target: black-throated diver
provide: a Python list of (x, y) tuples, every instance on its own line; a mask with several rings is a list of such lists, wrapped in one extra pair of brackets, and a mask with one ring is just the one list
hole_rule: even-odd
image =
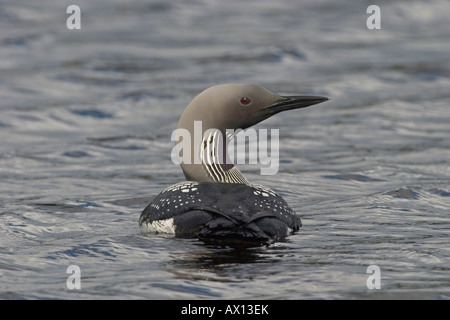
[[(226, 154), (225, 141), (219, 141), (218, 135), (212, 134), (201, 140), (200, 145), (191, 145), (191, 161), (182, 162), (181, 166), (187, 181), (180, 182), (167, 188), (154, 198), (141, 214), (139, 221), (141, 232), (172, 233), (177, 237), (188, 238), (198, 238), (206, 242), (227, 245), (241, 244), (246, 245), (261, 245), (284, 240), (286, 236), (299, 230), (301, 226), (301, 220), (282, 197), (268, 187), (251, 184), (233, 164), (219, 160), (217, 156), (222, 147)], [(178, 129), (184, 129), (194, 135), (194, 122), (201, 121), (203, 134), (207, 129), (216, 129), (225, 140), (227, 129), (245, 129), (283, 111), (311, 106), (328, 100), (330, 98), (318, 96), (281, 96), (271, 92), (258, 85), (248, 84), (225, 84), (213, 86), (205, 90), (192, 100), (183, 113), (178, 124)], [(200, 162), (194, 160), (196, 153), (201, 153)]]

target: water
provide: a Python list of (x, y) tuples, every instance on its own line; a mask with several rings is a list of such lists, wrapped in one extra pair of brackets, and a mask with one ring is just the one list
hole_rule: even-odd
[[(13, 1), (0, 3), (0, 298), (38, 299), (120, 299), (127, 298), (172, 299), (322, 299), (411, 298), (446, 299), (450, 297), (449, 231), (450, 227), (450, 112), (450, 42), (447, 0), (381, 2), (381, 30), (368, 30), (366, 26), (368, 1), (351, 2), (325, 0), (317, 1), (216, 1), (198, 0), (165, 2), (149, 1), (76, 1), (81, 9), (81, 30), (66, 29), (68, 1)], [(244, 250), (209, 247), (198, 241), (139, 234), (138, 219), (143, 208), (164, 188), (183, 179), (181, 169), (170, 162), (170, 136), (184, 107), (198, 92), (214, 84), (233, 82), (257, 83), (282, 94), (328, 95), (333, 100), (310, 108), (277, 115), (255, 128), (280, 128), (280, 170), (276, 176), (260, 176), (258, 167), (240, 166), (250, 181), (267, 185), (278, 191), (302, 218), (304, 228), (285, 243)], [(69, 290), (66, 285), (69, 265), (81, 267), (81, 290)], [(381, 272), (381, 289), (368, 289), (369, 265), (378, 265)]]

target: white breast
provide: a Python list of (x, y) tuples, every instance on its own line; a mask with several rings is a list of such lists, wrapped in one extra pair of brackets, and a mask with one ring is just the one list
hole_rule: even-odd
[(175, 234), (175, 227), (173, 223), (174, 219), (172, 218), (168, 218), (170, 219), (161, 220), (157, 220), (150, 223), (145, 223), (141, 224), (140, 229), (142, 233), (158, 233)]

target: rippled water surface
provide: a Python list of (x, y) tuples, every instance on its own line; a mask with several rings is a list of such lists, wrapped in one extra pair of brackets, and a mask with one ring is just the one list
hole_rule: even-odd
[[(202, 0), (176, 1), (76, 1), (81, 9), (81, 30), (66, 29), (68, 1), (7, 1), (0, 3), (0, 240), (0, 298), (53, 299), (147, 298), (152, 299), (269, 299), (450, 298), (450, 168), (450, 46), (449, 1), (380, 1), (382, 30), (369, 30), (366, 26), (368, 1), (228, 1)], [(140, 234), (137, 222), (141, 211), (157, 193), (169, 185), (184, 179), (180, 168), (170, 161), (170, 136), (185, 106), (197, 93), (214, 84), (233, 82), (258, 83), (280, 94), (310, 94), (330, 96), (331, 101), (309, 108), (276, 115), (256, 128), (280, 128), (280, 170), (276, 176), (260, 176), (258, 167), (240, 166), (250, 181), (266, 185), (278, 191), (302, 218), (303, 228), (285, 243), (244, 250), (210, 247), (198, 241)], [(69, 290), (66, 284), (69, 265), (79, 265), (81, 272), (81, 289)], [(369, 289), (367, 267), (376, 264), (381, 271), (381, 289)]]

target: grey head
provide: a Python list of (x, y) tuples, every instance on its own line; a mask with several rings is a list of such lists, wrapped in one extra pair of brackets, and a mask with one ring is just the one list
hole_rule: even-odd
[[(186, 108), (179, 121), (177, 129), (187, 130), (192, 137), (190, 145), (190, 161), (182, 161), (181, 166), (187, 180), (236, 183), (249, 183), (240, 171), (231, 163), (226, 154), (227, 136), (227, 130), (246, 129), (282, 111), (303, 108), (329, 100), (327, 97), (315, 96), (281, 96), (255, 84), (223, 84), (208, 88), (195, 97)], [(196, 134), (201, 136), (201, 139), (195, 139)]]

